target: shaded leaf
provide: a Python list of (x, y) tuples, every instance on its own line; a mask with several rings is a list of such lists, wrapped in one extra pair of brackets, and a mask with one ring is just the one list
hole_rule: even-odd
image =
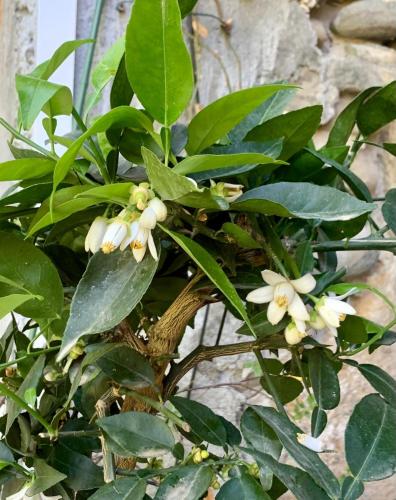
[(326, 354), (324, 350), (320, 348), (316, 348), (308, 351), (308, 359), (309, 375), (314, 395), (318, 405), (321, 409), (329, 410), (334, 408), (339, 404), (340, 398), (340, 388), (336, 369), (334, 365)]
[(212, 471), (210, 467), (200, 466), (190, 466), (186, 467), (183, 467), (178, 470), (167, 475), (160, 485), (153, 500), (171, 500), (175, 499), (182, 500), (199, 500), (209, 488), (213, 477)]
[(245, 500), (270, 500), (271, 498), (253, 477), (245, 473), (243, 473), (239, 476), (228, 480), (220, 489), (216, 496), (216, 500), (228, 500), (232, 499)]
[(254, 448), (256, 450), (263, 453), (271, 455), (275, 459), (279, 459), (282, 449), (282, 445), (273, 429), (251, 408), (249, 406), (242, 415), (240, 425), (242, 434), (247, 444)]
[(394, 81), (379, 90), (373, 95), (368, 98), (359, 108), (357, 115), (357, 123), (360, 130), (364, 136), (368, 136), (375, 132), (387, 124), (396, 119), (396, 81)]
[(385, 200), (382, 206), (382, 212), (384, 219), (386, 223), (392, 231), (396, 234), (396, 189), (391, 189), (386, 193)]
[(123, 500), (139, 500), (144, 499), (146, 487), (146, 482), (142, 479), (135, 477), (131, 477), (125, 478), (118, 479), (113, 482), (99, 488), (94, 494), (89, 497), (90, 500), (107, 500), (110, 498), (119, 498)]
[(30, 157), (22, 158), (1, 163), (0, 166), (0, 181), (9, 181), (41, 177), (49, 173), (53, 172), (55, 165), (55, 160), (43, 157)]
[(392, 406), (396, 407), (396, 380), (381, 368), (377, 366), (369, 364), (359, 364), (357, 367), (361, 373), (371, 385), (374, 389), (378, 391)]
[(360, 497), (364, 492), (364, 486), (362, 482), (350, 476), (347, 476), (342, 483), (341, 498), (343, 500), (354, 500)]
[(33, 496), (43, 492), (63, 480), (67, 478), (67, 476), (47, 464), (45, 460), (37, 458), (35, 458), (33, 463), (35, 476), (33, 482), (29, 488), (26, 493), (29, 496)]

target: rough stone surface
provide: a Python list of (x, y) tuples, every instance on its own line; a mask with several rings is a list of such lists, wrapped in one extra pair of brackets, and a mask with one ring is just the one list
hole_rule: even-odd
[(336, 33), (345, 37), (366, 39), (382, 41), (393, 40), (396, 36), (396, 0), (360, 0), (342, 8), (333, 23), (333, 28)]

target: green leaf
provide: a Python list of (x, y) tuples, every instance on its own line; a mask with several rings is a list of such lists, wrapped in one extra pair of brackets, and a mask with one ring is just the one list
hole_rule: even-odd
[(0, 471), (4, 469), (6, 467), (15, 463), (15, 460), (12, 452), (6, 445), (3, 441), (0, 441)]
[[(289, 465), (283, 464), (269, 455), (261, 452), (257, 450), (253, 450), (248, 448), (240, 448), (244, 451), (254, 457), (258, 464), (267, 466), (293, 494), (297, 500), (306, 500), (310, 499), (319, 500), (329, 500), (330, 497), (317, 485), (309, 474), (298, 468)], [(338, 496), (330, 498), (339, 498)]]
[(282, 113), (285, 107), (295, 95), (297, 88), (288, 88), (278, 92), (260, 105), (230, 131), (228, 136), (232, 143), (238, 143), (244, 139), (249, 131), (260, 124)]
[[(300, 381), (292, 377), (287, 376), (283, 375), (274, 375), (270, 374), (269, 376), (273, 385), (279, 396), (279, 398), (282, 404), (286, 404), (295, 399), (300, 395), (304, 388)], [(261, 385), (268, 394), (271, 395), (271, 390), (263, 376), (260, 380)]]
[(199, 172), (203, 172), (214, 169), (229, 169), (239, 165), (258, 164), (262, 165), (267, 164), (285, 164), (285, 162), (271, 158), (260, 153), (241, 153), (237, 154), (217, 155), (208, 155), (210, 154), (192, 156), (188, 157), (174, 167), (172, 171), (183, 175), (187, 175)]
[(261, 248), (260, 244), (256, 242), (248, 232), (238, 225), (230, 222), (223, 223), (222, 230), (228, 235), (242, 248), (254, 249)]
[(318, 485), (322, 487), (331, 498), (339, 498), (339, 484), (336, 478), (330, 470), (322, 461), (316, 453), (298, 443), (296, 434), (302, 431), (287, 418), (279, 414), (275, 409), (266, 407), (252, 406), (251, 408), (275, 431), (279, 439), (292, 458), (311, 476)]
[[(285, 318), (277, 324), (273, 325), (268, 321), (267, 314), (267, 310), (263, 310), (265, 311), (261, 311), (251, 318), (251, 322), (254, 331), (258, 339), (268, 336), (273, 335), (280, 332), (285, 329), (285, 328), (290, 321), (286, 318)], [(237, 330), (237, 333), (245, 335), (250, 335), (251, 331), (247, 325), (245, 324)]]
[(338, 116), (334, 123), (329, 135), (326, 147), (332, 147), (346, 144), (353, 130), (359, 108), (366, 98), (371, 95), (374, 91), (378, 90), (378, 87), (372, 87), (362, 92), (349, 103)]
[(396, 144), (394, 143), (383, 143), (383, 148), (388, 152), (394, 156), (396, 156)]
[(35, 458), (33, 464), (35, 476), (33, 482), (29, 488), (26, 493), (28, 496), (32, 496), (40, 494), (61, 481), (67, 478), (67, 476), (47, 464), (45, 460), (39, 458)]
[(153, 370), (145, 357), (130, 347), (125, 345), (114, 345), (114, 348), (104, 353), (100, 358), (96, 360), (95, 364), (107, 375), (122, 386), (137, 388), (154, 385), (155, 377)]
[(225, 483), (223, 485), (216, 496), (216, 500), (229, 500), (233, 499), (244, 500), (271, 500), (271, 497), (267, 494), (253, 477), (243, 472), (240, 476), (232, 478)]
[(5, 197), (0, 199), (0, 206), (8, 205), (16, 203), (24, 205), (33, 205), (41, 202), (48, 197), (51, 192), (52, 188), (52, 183), (44, 182), (45, 183), (35, 184), (19, 191), (14, 192)]
[(183, 18), (190, 14), (193, 9), (195, 6), (198, 0), (178, 0), (181, 16)]
[(334, 365), (330, 360), (323, 349), (319, 348), (315, 348), (308, 352), (308, 362), (310, 379), (315, 398), (319, 407), (322, 409), (329, 410), (338, 406), (340, 399), (340, 390), (337, 372)]
[(164, 231), (176, 241), (176, 242), (205, 273), (214, 284), (225, 296), (235, 308), (244, 320), (255, 336), (255, 333), (248, 317), (243, 303), (232, 284), (222, 269), (213, 257), (202, 247), (199, 244), (183, 235), (169, 230), (163, 226), (160, 226)]
[(204, 108), (193, 118), (188, 127), (189, 139), (186, 148), (187, 152), (191, 155), (196, 154), (210, 146), (223, 137), (236, 125), (267, 99), (280, 90), (291, 88), (291, 86), (279, 84), (280, 85), (267, 85), (241, 90), (225, 96), (215, 101)]
[[(24, 75), (16, 75), (16, 88), (18, 93), (20, 104), (20, 109), (23, 128), (26, 130), (30, 129), (42, 109), (51, 116), (63, 115), (67, 115), (71, 114), (73, 105), (72, 100), (72, 95), (70, 89), (64, 86), (52, 83), (35, 77)], [(48, 102), (49, 109), (44, 108)]]
[(207, 491), (211, 483), (213, 476), (210, 466), (187, 466), (167, 475), (160, 485), (153, 500), (170, 500), (174, 499), (183, 500), (200, 500)]
[(266, 141), (278, 138), (283, 138), (283, 148), (280, 158), (286, 160), (306, 145), (319, 127), (323, 108), (320, 106), (310, 106), (275, 117), (254, 128), (245, 138), (249, 141)]
[(158, 263), (150, 256), (146, 256), (141, 263), (137, 263), (128, 249), (123, 252), (117, 251), (108, 255), (98, 252), (90, 259), (87, 269), (78, 285), (71, 304), (70, 316), (67, 323), (58, 360), (62, 359), (82, 336), (96, 334), (113, 328), (129, 314), (141, 300), (150, 284), (157, 268)]
[[(84, 113), (85, 117), (91, 109), (97, 104), (105, 87), (117, 73), (121, 60), (124, 54), (125, 41), (125, 37), (120, 37), (105, 53), (99, 62), (92, 71), (91, 82), (92, 80), (93, 92), (88, 98)], [(122, 103), (126, 105), (130, 103)]]
[(384, 219), (386, 223), (392, 231), (396, 234), (396, 189), (390, 189), (386, 194), (384, 203), (382, 206), (382, 212)]
[(89, 500), (109, 500), (109, 498), (115, 498), (125, 500), (141, 500), (145, 497), (146, 483), (143, 479), (135, 477), (130, 477), (128, 478), (124, 478), (118, 479), (113, 482), (99, 488), (94, 494), (89, 497)]
[(342, 220), (349, 220), (376, 209), (376, 204), (364, 202), (334, 188), (326, 186), (318, 186), (313, 184), (301, 182), (281, 182), (255, 188), (245, 193), (232, 204), (233, 210), (261, 213), (268, 215), (277, 215), (283, 217), (295, 217), (305, 219), (319, 219), (327, 221)]
[[(387, 404), (379, 395), (371, 394), (363, 398), (355, 407), (347, 425), (345, 433), (345, 445), (346, 459), (350, 469), (356, 481), (374, 481), (386, 478), (392, 475), (396, 469), (396, 409)], [(348, 490), (352, 490), (354, 486), (353, 481)]]
[(12, 181), (16, 180), (37, 178), (53, 172), (55, 165), (55, 160), (47, 158), (43, 156), (44, 157), (30, 157), (13, 160), (1, 163), (0, 166), (0, 181)]
[(361, 481), (357, 480), (351, 476), (347, 476), (342, 483), (341, 498), (343, 500), (354, 500), (360, 497), (364, 492), (364, 485)]
[(138, 412), (126, 412), (108, 417), (97, 420), (97, 424), (103, 431), (105, 435), (106, 441), (113, 452), (121, 456), (157, 457), (171, 451), (175, 443), (173, 435), (171, 431), (164, 421), (157, 417), (152, 415)]
[(368, 364), (359, 364), (357, 367), (361, 373), (371, 385), (375, 389), (387, 400), (390, 405), (396, 407), (396, 380), (392, 377), (386, 372), (379, 367), (374, 365)]
[(0, 232), (0, 273), (3, 278), (7, 278), (8, 282), (0, 279), (0, 296), (14, 293), (17, 289), (19, 293), (21, 290), (36, 297), (19, 306), (16, 312), (30, 318), (59, 318), (63, 307), (63, 288), (57, 270), (50, 260), (39, 248), (11, 233)]
[(73, 40), (65, 42), (55, 51), (51, 58), (45, 61), (36, 67), (30, 75), (45, 80), (47, 80), (67, 58), (77, 49), (81, 46), (88, 43), (93, 43), (94, 40), (90, 39), (82, 39), (78, 40)]
[(27, 301), (32, 299), (32, 296), (28, 294), (12, 294), (4, 297), (0, 297), (0, 319), (1, 319), (12, 311), (13, 311)]
[(87, 190), (83, 189), (81, 193), (76, 194), (75, 198), (91, 198), (110, 203), (116, 203), (122, 206), (128, 205), (130, 194), (130, 190), (133, 184), (129, 182), (124, 182), (122, 183), (116, 183), (90, 188)]
[(184, 42), (181, 24), (180, 12), (177, 0), (153, 0), (149, 2), (145, 0), (135, 0), (130, 21), (127, 28), (126, 37), (126, 68), (131, 85), (140, 101), (150, 114), (158, 121), (168, 127), (177, 120), (188, 104), (191, 98), (194, 84), (191, 58)]
[(296, 263), (300, 271), (301, 275), (305, 275), (313, 270), (315, 265), (315, 261), (311, 245), (311, 241), (307, 240), (298, 244), (296, 248), (295, 257)]
[(134, 93), (131, 87), (127, 76), (125, 62), (125, 53), (119, 64), (116, 75), (115, 75), (110, 94), (110, 100), (111, 108), (115, 108), (119, 106), (129, 106), (133, 97)]
[[(41, 354), (36, 360), (25, 378), (15, 394), (25, 401), (25, 393), (30, 389), (36, 389), (41, 378), (43, 372), (45, 361), (45, 356)], [(7, 416), (6, 429), (5, 433), (8, 433), (14, 421), (18, 415), (21, 409), (14, 400), (8, 399), (7, 402)]]
[(312, 412), (311, 421), (311, 433), (314, 438), (316, 438), (320, 436), (324, 430), (327, 424), (327, 415), (325, 411), (317, 406), (316, 406)]
[(227, 442), (227, 437), (226, 430), (219, 416), (216, 415), (211, 409), (204, 405), (195, 401), (180, 397), (173, 397), (169, 399), (182, 416), (185, 421), (191, 426), (191, 430), (202, 440), (220, 446), (224, 446)]
[(240, 425), (242, 434), (247, 444), (251, 446), (256, 450), (263, 453), (271, 455), (276, 461), (280, 457), (282, 449), (282, 445), (273, 429), (251, 408), (248, 407), (242, 415)]
[(95, 134), (106, 131), (111, 128), (135, 128), (139, 130), (153, 132), (152, 123), (148, 117), (141, 111), (128, 106), (121, 106), (113, 109), (101, 117), (85, 132), (77, 139), (72, 144), (58, 161), (55, 167), (54, 176), (54, 191), (66, 176), (70, 169), (80, 149), (86, 140)]
[(103, 484), (103, 472), (102, 468), (94, 464), (90, 458), (71, 449), (67, 445), (60, 444), (54, 448), (50, 463), (54, 468), (68, 476), (64, 481), (68, 487), (75, 491), (83, 491), (101, 487)]
[(365, 101), (359, 108), (357, 115), (357, 124), (363, 135), (367, 137), (392, 121), (396, 118), (396, 81), (392, 81), (389, 85), (383, 87)]

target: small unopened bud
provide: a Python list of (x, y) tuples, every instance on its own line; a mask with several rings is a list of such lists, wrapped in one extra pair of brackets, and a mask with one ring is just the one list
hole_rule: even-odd
[(76, 344), (72, 349), (69, 354), (69, 358), (74, 359), (76, 359), (81, 356), (84, 352), (84, 347), (78, 344)]
[(294, 322), (292, 322), (285, 328), (284, 335), (285, 333), (285, 338), (288, 344), (291, 345), (295, 345), (301, 342), (301, 341), (307, 334), (304, 332), (300, 331), (297, 327)]
[(165, 204), (159, 198), (155, 197), (153, 199), (149, 201), (148, 206), (150, 208), (155, 212), (156, 218), (159, 222), (164, 222), (167, 216), (167, 208)]
[(193, 457), (193, 461), (196, 465), (197, 464), (201, 463), (203, 459), (202, 458), (201, 452), (199, 449), (198, 451), (194, 453)]
[(206, 450), (202, 450), (201, 452), (201, 456), (204, 461), (205, 459), (209, 458), (209, 452)]
[(7, 367), (5, 370), (5, 375), (10, 378), (15, 376), (16, 372), (16, 369), (13, 367)]

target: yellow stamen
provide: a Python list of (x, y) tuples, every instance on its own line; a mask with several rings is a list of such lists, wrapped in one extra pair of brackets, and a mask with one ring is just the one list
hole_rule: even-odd
[(116, 246), (111, 242), (104, 242), (101, 247), (101, 249), (104, 254), (108, 254), (112, 252), (116, 249)]
[(132, 243), (132, 246), (131, 244), (132, 249), (141, 249), (145, 246), (140, 241), (136, 240)]
[(340, 321), (344, 321), (346, 318), (346, 314), (344, 313), (340, 313), (339, 315), (339, 319)]
[(280, 307), (286, 307), (288, 304), (288, 300), (287, 296), (283, 295), (279, 295), (281, 296), (277, 296), (275, 300), (276, 304)]

